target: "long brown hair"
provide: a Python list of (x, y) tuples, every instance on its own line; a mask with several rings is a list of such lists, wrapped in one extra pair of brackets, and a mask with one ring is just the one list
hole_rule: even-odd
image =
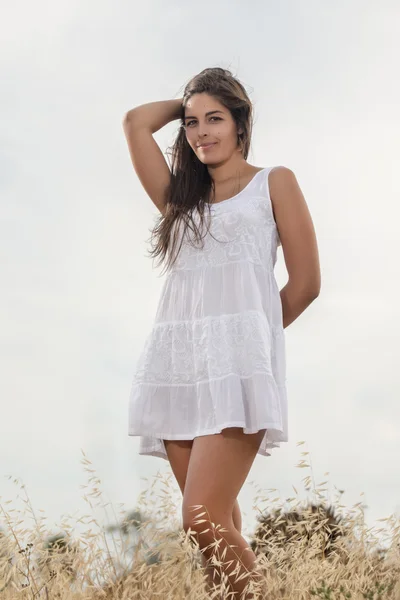
[[(166, 190), (165, 199), (166, 210), (164, 215), (159, 216), (158, 222), (152, 230), (150, 241), (154, 247), (149, 256), (154, 258), (160, 255), (158, 267), (165, 259), (165, 269), (168, 270), (176, 260), (188, 226), (195, 231), (196, 242), (198, 241), (200, 233), (192, 216), (193, 209), (197, 209), (203, 226), (205, 207), (210, 205), (204, 200), (215, 192), (215, 187), (207, 168), (197, 157), (186, 138), (184, 117), (186, 104), (193, 95), (199, 93), (206, 93), (214, 97), (230, 111), (238, 130), (242, 128), (242, 133), (238, 134), (238, 143), (245, 161), (249, 152), (253, 122), (252, 104), (243, 86), (232, 74), (229, 70), (218, 67), (205, 69), (191, 79), (184, 89), (180, 120), (180, 128), (175, 141), (172, 146), (172, 158), (170, 183)], [(173, 257), (173, 252), (176, 248), (180, 222), (185, 223), (179, 248)], [(171, 248), (171, 234), (174, 229), (174, 234)]]

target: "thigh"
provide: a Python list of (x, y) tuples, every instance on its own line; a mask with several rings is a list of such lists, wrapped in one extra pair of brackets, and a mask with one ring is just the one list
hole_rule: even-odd
[(265, 433), (265, 429), (253, 434), (245, 434), (242, 428), (234, 427), (225, 429), (218, 434), (196, 437), (193, 441), (185, 485), (182, 510), (185, 525), (190, 524), (200, 511), (193, 511), (193, 505), (204, 505), (210, 514), (213, 522), (230, 522), (235, 502), (240, 491), (249, 473)]
[(191, 452), (194, 440), (163, 440), (171, 467), (171, 468), (183, 495), (184, 491), (187, 474)]

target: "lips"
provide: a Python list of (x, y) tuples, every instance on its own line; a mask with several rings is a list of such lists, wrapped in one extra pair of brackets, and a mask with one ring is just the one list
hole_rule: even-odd
[(198, 148), (202, 148), (212, 146), (216, 144), (214, 143), (209, 143), (207, 144), (203, 144), (199, 146), (198, 147)]

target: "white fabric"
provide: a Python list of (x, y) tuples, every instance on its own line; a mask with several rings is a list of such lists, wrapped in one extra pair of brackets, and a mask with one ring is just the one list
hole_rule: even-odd
[[(269, 450), (288, 440), (288, 414), (287, 407), (285, 342), (280, 294), (274, 275), (274, 267), (280, 242), (273, 214), (269, 191), (268, 177), (273, 166), (259, 171), (242, 191), (231, 198), (211, 205), (211, 227), (196, 248), (185, 239), (175, 263), (164, 281), (153, 328), (148, 335), (136, 366), (129, 401), (129, 436), (140, 436), (139, 454), (161, 457), (168, 460), (163, 439), (191, 440), (198, 436), (219, 433), (226, 427), (243, 427), (244, 433), (254, 433), (262, 429), (267, 429), (257, 454), (271, 456)], [(190, 229), (185, 234), (194, 237)]]

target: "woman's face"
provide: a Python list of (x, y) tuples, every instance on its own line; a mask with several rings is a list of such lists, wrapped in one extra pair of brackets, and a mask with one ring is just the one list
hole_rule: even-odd
[[(187, 141), (201, 162), (207, 164), (211, 164), (225, 160), (238, 150), (237, 135), (237, 129), (236, 124), (229, 110), (216, 99), (206, 93), (200, 93), (192, 96), (186, 104), (184, 122)], [(201, 147), (200, 144), (213, 144), (207, 148)]]

